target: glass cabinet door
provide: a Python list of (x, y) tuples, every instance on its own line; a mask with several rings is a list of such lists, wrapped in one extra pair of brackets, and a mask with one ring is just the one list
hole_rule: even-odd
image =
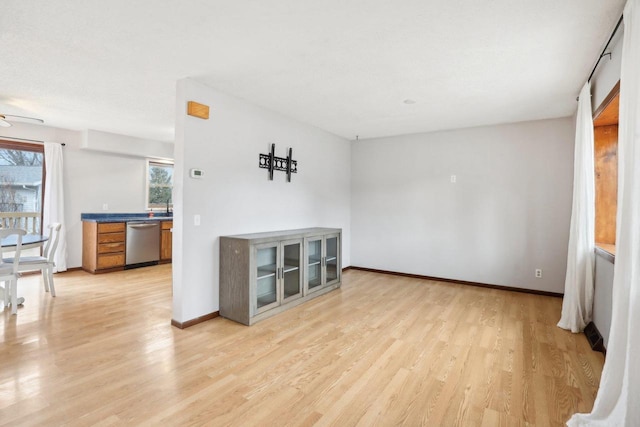
[(322, 241), (321, 237), (316, 239), (311, 239), (307, 241), (307, 251), (306, 255), (307, 271), (307, 288), (309, 292), (320, 288), (322, 284)]
[(326, 249), (325, 262), (324, 262), (326, 270), (326, 283), (327, 285), (338, 280), (341, 272), (340, 268), (339, 257), (340, 259), (338, 236), (327, 236), (326, 241)]
[(257, 276), (256, 291), (256, 303), (257, 313), (266, 310), (274, 306), (278, 305), (277, 278), (277, 245), (265, 247), (256, 247), (256, 272)]
[(302, 241), (282, 242), (282, 255), (283, 255), (281, 275), (282, 281), (282, 300), (284, 301), (297, 298), (302, 296), (302, 247)]

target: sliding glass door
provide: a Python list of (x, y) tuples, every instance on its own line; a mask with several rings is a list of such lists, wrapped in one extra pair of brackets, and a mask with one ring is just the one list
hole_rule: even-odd
[(43, 202), (45, 173), (43, 147), (42, 145), (24, 143), (0, 140), (0, 226), (7, 228), (21, 228), (32, 234), (42, 234), (42, 206)]

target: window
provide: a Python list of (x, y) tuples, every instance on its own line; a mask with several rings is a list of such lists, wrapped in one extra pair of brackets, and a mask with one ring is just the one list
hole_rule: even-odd
[(173, 164), (168, 162), (155, 161), (149, 160), (147, 166), (147, 209), (154, 209), (167, 208), (172, 206), (173, 168)]
[(594, 153), (595, 175), (595, 241), (598, 246), (607, 251), (615, 254), (617, 200), (618, 160), (618, 134), (619, 94), (620, 86), (619, 81), (594, 113)]
[(29, 233), (41, 234), (42, 208), (44, 189), (44, 158), (42, 145), (31, 144), (0, 140), (0, 226), (23, 228)]

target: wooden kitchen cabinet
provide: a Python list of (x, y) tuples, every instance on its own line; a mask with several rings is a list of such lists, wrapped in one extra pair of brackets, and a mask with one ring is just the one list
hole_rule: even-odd
[(160, 255), (160, 263), (166, 263), (171, 262), (172, 258), (172, 233), (173, 221), (162, 221), (161, 224)]
[(125, 261), (126, 235), (124, 222), (102, 223), (87, 221), (83, 221), (83, 243), (82, 266), (83, 270), (93, 273), (100, 273), (124, 269)]

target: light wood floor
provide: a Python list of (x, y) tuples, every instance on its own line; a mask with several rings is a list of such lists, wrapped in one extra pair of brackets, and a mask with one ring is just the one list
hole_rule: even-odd
[(562, 425), (573, 412), (591, 410), (602, 368), (603, 355), (591, 351), (584, 335), (568, 333), (556, 327), (561, 307), (561, 299), (357, 271), (345, 272), (342, 288), (249, 328), (220, 317), (181, 331), (171, 326), (170, 265), (93, 276), (80, 271), (55, 275), (57, 298), (44, 293), (39, 275), (20, 279), (19, 286), (27, 301), (15, 317), (7, 310), (0, 312), (0, 424), (5, 425), (230, 425), (247, 426), (316, 425), (541, 426)]

